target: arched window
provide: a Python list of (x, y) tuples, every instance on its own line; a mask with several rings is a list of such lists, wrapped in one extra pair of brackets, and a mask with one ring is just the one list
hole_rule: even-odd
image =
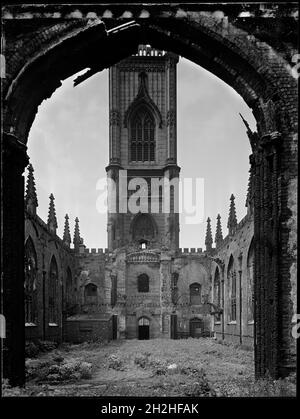
[(70, 308), (73, 302), (73, 287), (72, 274), (70, 269), (68, 266), (66, 274), (66, 294), (65, 299), (66, 297), (66, 302), (67, 308)]
[(94, 284), (90, 283), (85, 286), (84, 297), (85, 304), (96, 304), (97, 302), (97, 286)]
[(25, 245), (25, 277), (24, 288), (25, 300), (25, 323), (37, 323), (37, 258), (35, 248), (32, 239), (28, 238)]
[(227, 275), (228, 289), (228, 303), (229, 321), (236, 321), (236, 273), (234, 267), (234, 261), (232, 255), (231, 255), (228, 267)]
[(171, 295), (172, 303), (176, 305), (178, 301), (178, 281), (179, 275), (177, 272), (173, 272), (172, 274), (171, 281)]
[(138, 292), (149, 292), (149, 278), (147, 274), (142, 274), (138, 276)]
[(144, 106), (135, 113), (131, 121), (130, 130), (131, 135), (130, 150), (131, 157), (130, 160), (134, 162), (155, 161), (155, 124), (153, 116), (150, 113)]
[(190, 285), (190, 304), (193, 305), (200, 305), (201, 303), (201, 285), (198, 283), (194, 283)]
[(247, 265), (247, 297), (248, 317), (248, 321), (253, 321), (254, 317), (254, 243), (252, 239), (248, 254)]
[(57, 304), (56, 306), (57, 298), (58, 274), (58, 268), (56, 260), (54, 256), (53, 255), (50, 264), (49, 274), (48, 289), (48, 301), (49, 319), (49, 323), (57, 323)]
[[(215, 272), (214, 283), (214, 303), (219, 309), (221, 305), (221, 292), (220, 279), (219, 268), (217, 267)], [(220, 314), (216, 314), (215, 316), (215, 320), (218, 321), (220, 321)]]

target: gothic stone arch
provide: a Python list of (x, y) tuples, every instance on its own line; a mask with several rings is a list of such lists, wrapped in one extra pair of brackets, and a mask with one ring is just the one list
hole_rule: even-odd
[[(248, 4), (247, 9), (249, 18), (243, 18), (244, 4), (203, 4), (171, 5), (139, 4), (112, 5), (111, 9), (104, 5), (38, 5), (6, 6), (3, 10), (3, 32), (5, 49), (6, 73), (3, 82), (3, 209), (3, 255), (4, 313), (7, 324), (7, 337), (5, 341), (5, 365), (12, 384), (24, 384), (24, 315), (22, 310), (24, 297), (23, 283), (24, 277), (24, 188), (23, 171), (27, 164), (26, 145), (29, 131), (40, 103), (51, 96), (65, 78), (85, 68), (91, 68), (78, 82), (136, 52), (138, 43), (150, 43), (154, 48), (172, 51), (193, 61), (213, 73), (235, 89), (252, 109), (257, 122), (257, 134), (248, 132), (253, 150), (251, 162), (254, 178), (255, 200), (254, 204), (255, 244), (255, 366), (256, 376), (263, 376), (268, 370), (273, 377), (282, 376), (295, 367), (296, 344), (291, 335), (292, 317), (296, 310), (296, 204), (295, 200), (297, 169), (297, 84), (292, 72), (293, 56), (296, 52), (297, 38), (296, 6), (280, 4), (261, 10), (259, 4)], [(271, 244), (273, 250), (272, 255), (274, 262), (271, 274), (266, 268), (265, 259), (266, 247)], [(262, 292), (267, 288), (267, 281), (274, 283), (271, 296)], [(265, 14), (273, 16), (255, 19)], [(267, 355), (274, 352), (272, 360)]]

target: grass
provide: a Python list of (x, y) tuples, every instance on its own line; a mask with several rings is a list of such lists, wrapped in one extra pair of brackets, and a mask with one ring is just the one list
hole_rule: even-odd
[(230, 344), (223, 345), (210, 338), (196, 339), (189, 338), (182, 340), (156, 339), (145, 341), (134, 340), (114, 341), (107, 343), (85, 343), (77, 345), (63, 345), (46, 353), (41, 353), (34, 359), (27, 359), (27, 381), (25, 389), (12, 389), (6, 384), (3, 389), (3, 396), (126, 396), (143, 397), (168, 396), (183, 397), (278, 397), (295, 396), (296, 382), (295, 377), (274, 381), (270, 379), (255, 381), (253, 352)]

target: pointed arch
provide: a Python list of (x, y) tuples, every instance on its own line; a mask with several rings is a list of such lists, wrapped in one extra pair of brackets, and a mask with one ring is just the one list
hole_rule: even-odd
[(149, 113), (155, 118), (157, 126), (162, 129), (162, 116), (157, 106), (150, 96), (148, 91), (147, 84), (147, 73), (143, 72), (139, 74), (139, 89), (138, 93), (136, 97), (126, 110), (124, 118), (124, 128), (128, 128), (133, 115), (138, 110), (142, 108), (146, 108)]
[[(221, 307), (221, 287), (220, 274), (219, 267), (217, 266), (215, 271), (214, 280), (214, 303), (217, 307)], [(218, 321), (220, 321), (220, 313), (217, 313), (215, 316), (215, 320)]]
[(150, 214), (138, 213), (134, 218), (131, 223), (129, 232), (132, 235), (132, 239), (136, 241), (146, 240), (149, 241), (154, 239), (157, 234), (157, 226), (154, 219), (153, 218)]
[(58, 294), (57, 296), (58, 286), (58, 267), (56, 259), (54, 255), (53, 255), (50, 262), (48, 281), (48, 320), (49, 324), (57, 324), (58, 320), (58, 313), (57, 300)]
[(37, 307), (37, 256), (33, 240), (30, 235), (26, 240), (25, 247), (25, 279), (24, 283), (25, 305), (25, 324), (36, 324), (38, 316)]
[(253, 237), (250, 244), (248, 251), (247, 260), (247, 314), (248, 322), (253, 322), (254, 318), (254, 262), (255, 251), (254, 244), (254, 237)]
[(87, 284), (86, 285), (84, 291), (84, 303), (89, 305), (92, 304), (97, 304), (98, 298), (98, 289), (97, 285), (91, 282)]
[(227, 272), (227, 284), (228, 306), (228, 320), (231, 322), (235, 322), (236, 320), (237, 311), (236, 306), (237, 288), (237, 281), (235, 268), (233, 255), (231, 254), (228, 265)]
[(201, 303), (201, 284), (194, 282), (196, 283), (192, 283), (189, 288), (190, 290), (190, 304), (193, 305), (200, 305)]

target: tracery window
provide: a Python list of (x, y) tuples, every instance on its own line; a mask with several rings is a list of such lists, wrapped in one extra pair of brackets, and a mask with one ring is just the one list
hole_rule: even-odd
[[(219, 269), (217, 268), (215, 273), (214, 284), (214, 303), (219, 309), (221, 305), (221, 293), (220, 278)], [(218, 321), (220, 321), (220, 314), (216, 314), (215, 316), (215, 320)]]
[(254, 317), (254, 244), (252, 240), (250, 247), (248, 255), (247, 264), (247, 297), (248, 317), (248, 322), (253, 321)]
[(131, 121), (131, 135), (130, 152), (131, 156), (130, 160), (134, 162), (145, 162), (155, 161), (155, 123), (154, 119), (148, 110), (143, 106), (134, 116)]
[(228, 298), (229, 308), (229, 321), (236, 321), (236, 273), (234, 267), (233, 257), (231, 255), (230, 260), (228, 267), (227, 277), (228, 281), (228, 290), (229, 296), (228, 294), (229, 300)]
[(54, 256), (53, 255), (50, 264), (49, 274), (48, 291), (48, 301), (49, 319), (49, 323), (51, 323), (56, 324), (58, 319), (57, 318), (57, 297), (58, 275), (58, 268), (56, 260)]
[(25, 297), (25, 323), (31, 323), (36, 324), (37, 320), (37, 258), (35, 248), (32, 239), (28, 238), (25, 245), (25, 274), (24, 291)]

